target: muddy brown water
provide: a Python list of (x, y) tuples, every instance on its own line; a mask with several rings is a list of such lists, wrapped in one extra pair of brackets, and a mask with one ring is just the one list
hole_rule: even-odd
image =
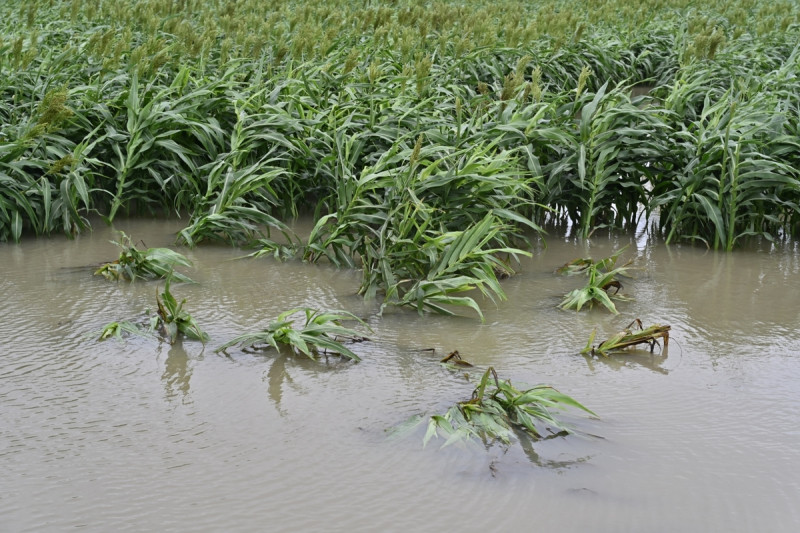
[[(116, 257), (112, 231), (98, 224), (94, 232), (70, 241), (54, 238), (0, 246), (0, 531), (451, 531), (494, 531), (537, 527), (564, 532), (799, 531), (800, 519), (800, 248), (748, 249), (725, 255), (692, 247), (632, 242), (628, 254), (641, 269), (623, 291), (635, 299), (621, 304), (618, 318), (600, 310), (579, 313), (558, 311), (555, 306), (580, 280), (555, 276), (552, 269), (577, 256), (604, 257), (629, 241), (597, 237), (587, 244), (551, 236), (504, 286), (509, 300), (496, 306), (485, 302), (486, 322), (395, 311), (377, 317), (378, 306), (356, 296), (359, 272), (269, 260), (232, 261), (243, 252), (225, 247), (202, 247), (186, 253), (195, 263), (197, 286), (175, 285), (174, 292), (212, 337), (208, 347), (189, 341), (174, 346), (147, 339), (98, 342), (87, 336), (109, 321), (136, 316), (154, 304), (155, 283), (111, 284), (81, 267)], [(439, 366), (437, 359), (454, 349), (481, 368), (491, 365), (515, 383), (548, 383), (581, 401), (600, 415), (600, 420), (571, 414), (570, 424), (591, 436), (558, 438), (523, 447), (439, 447), (441, 440), (422, 448), (423, 426), (403, 438), (387, 439), (386, 431), (414, 414), (444, 411), (449, 403), (468, 398), (472, 388), (462, 377)], [(357, 364), (230, 351), (230, 358), (213, 353), (212, 348), (238, 334), (260, 327), (284, 309), (301, 306), (347, 309), (365, 318), (374, 330), (371, 341), (354, 346), (364, 360)], [(636, 317), (673, 326), (668, 354), (639, 353), (599, 361), (578, 355), (593, 327), (610, 334)], [(170, 246), (180, 222), (126, 221), (116, 226), (151, 246)]]

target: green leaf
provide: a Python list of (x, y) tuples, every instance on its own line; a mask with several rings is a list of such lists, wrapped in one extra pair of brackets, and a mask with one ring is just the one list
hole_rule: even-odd
[(19, 242), (21, 237), (22, 229), (22, 220), (19, 211), (14, 210), (12, 216), (11, 227), (12, 233), (12, 237), (15, 242)]

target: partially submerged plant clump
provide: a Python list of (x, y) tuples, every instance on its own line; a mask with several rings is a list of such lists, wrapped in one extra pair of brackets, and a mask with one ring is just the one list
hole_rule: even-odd
[(626, 275), (632, 260), (621, 266), (615, 266), (625, 247), (608, 257), (596, 262), (589, 258), (582, 258), (574, 260), (557, 269), (558, 273), (574, 274), (585, 273), (588, 277), (587, 284), (583, 287), (575, 289), (566, 295), (564, 299), (558, 306), (563, 309), (574, 309), (578, 311), (585, 306), (591, 307), (595, 303), (599, 303), (613, 313), (618, 314), (616, 307), (611, 298), (623, 299), (619, 292), (622, 288), (622, 283), (616, 278)]
[[(658, 339), (663, 339), (665, 350), (669, 342), (669, 333), (671, 326), (657, 324), (644, 328), (641, 320), (637, 318), (628, 325), (624, 330), (617, 333), (608, 339), (595, 346), (593, 344), (596, 334), (596, 329), (592, 331), (586, 346), (581, 352), (581, 354), (599, 355), (604, 357), (608, 357), (610, 353), (622, 351), (628, 348), (644, 344), (649, 346), (651, 354), (658, 343)], [(638, 330), (632, 328), (638, 325)]]
[(175, 281), (194, 283), (189, 277), (174, 271), (175, 266), (192, 267), (192, 262), (183, 255), (168, 248), (148, 248), (144, 250), (137, 249), (130, 237), (121, 231), (121, 242), (110, 241), (122, 249), (118, 259), (112, 262), (104, 264), (93, 274), (101, 275), (107, 279), (114, 281), (125, 280), (133, 282), (137, 279), (149, 280), (162, 279), (171, 276)]
[(157, 310), (155, 314), (138, 322), (128, 320), (112, 322), (103, 327), (98, 336), (98, 340), (105, 340), (113, 337), (121, 340), (124, 334), (132, 334), (148, 336), (158, 332), (171, 344), (175, 342), (180, 335), (205, 343), (209, 338), (208, 334), (201, 329), (194, 319), (184, 308), (186, 302), (185, 298), (179, 303), (169, 289), (172, 278), (171, 272), (166, 275), (165, 287), (161, 295), (156, 290), (156, 302)]
[(545, 430), (552, 434), (566, 434), (574, 432), (559, 420), (551, 410), (569, 407), (580, 409), (593, 416), (597, 415), (577, 401), (549, 386), (541, 385), (529, 389), (521, 390), (512, 385), (510, 380), (500, 381), (493, 367), (489, 367), (474, 390), (470, 399), (456, 404), (441, 415), (432, 415), (422, 444), (427, 444), (432, 438), (441, 436), (446, 438), (443, 447), (459, 441), (476, 438), (487, 444), (496, 440), (508, 444), (516, 431), (523, 432), (533, 439), (545, 438)]
[(147, 336), (152, 335), (153, 333), (152, 329), (147, 326), (147, 324), (142, 324), (131, 321), (116, 321), (108, 324), (103, 327), (100, 332), (97, 340), (102, 341), (111, 338), (115, 338), (120, 341), (123, 340), (123, 335), (127, 334)]
[(152, 329), (161, 331), (170, 343), (174, 343), (180, 333), (191, 339), (199, 340), (204, 343), (208, 340), (208, 336), (198, 325), (194, 319), (183, 307), (186, 302), (185, 298), (179, 303), (170, 291), (171, 274), (167, 274), (164, 290), (160, 296), (156, 293), (157, 313), (150, 324)]
[[(369, 329), (365, 322), (351, 313), (344, 311), (329, 311), (325, 312), (308, 308), (295, 308), (282, 313), (262, 331), (240, 335), (215, 349), (216, 352), (223, 352), (233, 346), (238, 345), (242, 348), (267, 349), (271, 347), (278, 351), (284, 348), (296, 353), (301, 353), (313, 359), (321, 355), (339, 355), (355, 361), (360, 361), (359, 357), (342, 343), (347, 341), (357, 342), (368, 340), (357, 331), (340, 325), (343, 320), (352, 320)], [(296, 313), (303, 313), (305, 320), (300, 328), (293, 327), (295, 320), (289, 318)]]
[(475, 297), (463, 294), (475, 289), (492, 300), (505, 300), (505, 295), (497, 279), (514, 273), (506, 258), (530, 254), (516, 246), (527, 241), (522, 231), (537, 231), (538, 227), (528, 217), (532, 210), (530, 179), (518, 168), (518, 157), (509, 150), (501, 150), (495, 143), (467, 149), (443, 145), (428, 146), (420, 134), (412, 148), (412, 138), (400, 139), (372, 165), (363, 168), (357, 177), (349, 168), (326, 204), (331, 213), (320, 217), (309, 236), (303, 257), (312, 263), (325, 259), (338, 266), (361, 267), (363, 275), (359, 292), (367, 298), (383, 295), (383, 309), (389, 306), (402, 306), (449, 315), (454, 315), (453, 306), (468, 307), (484, 318)]

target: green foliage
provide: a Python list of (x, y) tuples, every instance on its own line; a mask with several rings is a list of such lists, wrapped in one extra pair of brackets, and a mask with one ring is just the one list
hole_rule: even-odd
[[(788, 109), (789, 101), (775, 94), (764, 93), (763, 82), (752, 81), (716, 94), (708, 92), (698, 105), (699, 115), (680, 127), (675, 136), (676, 142), (672, 157), (678, 160), (674, 164), (682, 170), (672, 181), (661, 181), (654, 190), (654, 205), (663, 210), (659, 222), (666, 235), (667, 244), (679, 238), (700, 241), (711, 248), (729, 251), (744, 237), (760, 235), (772, 241), (785, 227), (788, 221), (795, 220), (800, 212), (800, 173), (793, 160), (785, 158), (791, 118), (773, 113), (770, 109), (781, 108)], [(698, 92), (709, 84), (708, 77), (700, 77), (690, 82), (694, 87), (685, 90)], [(789, 62), (796, 68), (800, 68), (800, 61), (795, 57)], [(668, 103), (672, 106), (684, 105), (676, 98)]]
[[(555, 101), (545, 116), (553, 116), (548, 126), (531, 131), (531, 137), (541, 146), (540, 164), (544, 163), (543, 173), (547, 176), (542, 185), (543, 200), (547, 205), (567, 213), (577, 226), (578, 233), (585, 238), (598, 228), (606, 227), (629, 228), (634, 227), (642, 211), (641, 206), (647, 205), (647, 183), (659, 177), (660, 167), (652, 164), (668, 149), (663, 143), (666, 125), (658, 108), (632, 103), (629, 87), (621, 85), (609, 92), (607, 81), (594, 93), (585, 93), (578, 90), (576, 100)], [(580, 119), (566, 121), (563, 117), (574, 112)]]
[[(216, 352), (222, 352), (233, 346), (238, 345), (244, 349), (248, 348), (263, 349), (271, 347), (278, 351), (284, 348), (296, 353), (301, 353), (315, 360), (320, 355), (339, 355), (355, 361), (360, 361), (359, 357), (343, 344), (347, 341), (357, 341), (366, 340), (357, 331), (340, 325), (343, 320), (352, 320), (369, 329), (361, 319), (346, 311), (321, 311), (308, 308), (295, 308), (282, 313), (262, 331), (240, 335), (215, 349)], [(304, 323), (298, 328), (294, 327), (296, 320), (289, 317), (299, 313), (304, 314)]]
[(293, 235), (286, 225), (269, 214), (281, 203), (280, 190), (276, 188), (276, 182), (287, 179), (287, 169), (280, 165), (285, 162), (286, 153), (298, 151), (286, 138), (300, 128), (292, 118), (278, 108), (263, 106), (254, 117), (246, 114), (246, 107), (256, 107), (252, 102), (236, 104), (237, 119), (228, 142), (228, 152), (198, 169), (205, 177), (205, 194), (195, 196), (190, 225), (179, 233), (179, 240), (191, 246), (205, 240), (221, 240), (236, 244), (247, 244), (258, 238), (270, 243), (264, 236), (262, 228), (278, 229), (291, 244)]
[[(589, 258), (582, 258), (574, 260), (559, 268), (557, 272), (570, 274), (585, 273), (588, 279), (585, 286), (575, 289), (566, 295), (564, 299), (558, 306), (563, 309), (574, 309), (579, 312), (585, 305), (591, 308), (594, 303), (601, 304), (614, 314), (619, 314), (611, 297), (621, 299), (623, 296), (619, 295), (622, 285), (617, 278), (627, 274), (632, 260), (622, 266), (615, 266), (625, 247), (608, 257), (596, 262)], [(613, 289), (613, 293), (609, 292)]]
[(97, 340), (102, 341), (113, 337), (119, 340), (123, 340), (123, 335), (127, 334), (140, 335), (146, 336), (152, 334), (152, 330), (135, 322), (127, 321), (119, 321), (117, 322), (112, 322), (104, 326), (97, 336)]
[(201, 329), (193, 318), (183, 307), (186, 301), (185, 299), (179, 303), (170, 291), (171, 274), (166, 276), (164, 291), (160, 294), (156, 291), (157, 314), (151, 319), (151, 329), (161, 332), (172, 345), (181, 334), (191, 339), (199, 340), (204, 343), (209, 339), (208, 335)]
[(573, 431), (561, 422), (554, 413), (554, 410), (570, 407), (582, 410), (591, 415), (596, 416), (593, 412), (572, 398), (548, 386), (541, 385), (527, 389), (521, 390), (512, 385), (510, 380), (501, 381), (493, 368), (489, 367), (484, 373), (474, 390), (470, 399), (456, 404), (441, 415), (434, 415), (430, 417), (423, 443), (427, 444), (434, 437), (446, 438), (443, 447), (459, 441), (475, 438), (487, 443), (497, 440), (509, 444), (515, 432), (522, 432), (534, 439), (544, 438), (546, 430), (569, 433)]
[[(416, 0), (400, 0), (380, 5), (347, 0), (192, 2), (106, 0), (41, 3), (10, 0), (0, 3), (0, 241), (18, 241), (25, 235), (74, 235), (88, 228), (93, 214), (112, 222), (117, 216), (171, 212), (189, 217), (177, 240), (189, 246), (216, 241), (255, 248), (254, 256), (293, 256), (362, 270), (361, 294), (382, 299), (384, 305), (450, 314), (458, 305), (481, 315), (485, 299), (503, 300), (500, 282), (546, 221), (569, 222), (576, 236), (587, 238), (599, 229), (632, 230), (653, 216), (653, 229), (669, 243), (686, 240), (729, 251), (751, 238), (788, 239), (800, 232), (800, 116), (797, 96), (800, 92), (800, 5), (782, 0), (754, 9), (751, 2), (714, 0), (693, 6), (683, 0), (602, 3), (577, 0), (470, 2), (441, 1), (422, 8)], [(286, 222), (301, 213), (313, 215), (314, 228), (307, 242), (301, 242)], [(605, 298), (596, 291), (574, 296), (574, 307)]]
[(149, 248), (145, 250), (138, 250), (129, 236), (122, 232), (120, 242), (110, 241), (122, 249), (117, 260), (103, 265), (93, 274), (100, 275), (109, 280), (116, 281), (123, 280), (134, 281), (138, 278), (144, 280), (163, 279), (169, 276), (173, 279), (180, 282), (193, 282), (190, 278), (173, 270), (177, 266), (191, 267), (192, 263), (182, 254), (166, 248)]
[(446, 306), (464, 306), (472, 309), (482, 318), (480, 307), (472, 297), (459, 294), (474, 289), (493, 299), (506, 298), (497, 279), (514, 273), (503, 256), (529, 255), (513, 245), (512, 241), (526, 242), (519, 227), (537, 230), (537, 226), (520, 214), (531, 211), (530, 186), (512, 166), (515, 159), (513, 151), (498, 152), (496, 147), (488, 146), (477, 152), (471, 150), (423, 149), (421, 135), (414, 146), (403, 149), (396, 145), (372, 167), (363, 168), (360, 178), (347, 179), (330, 197), (337, 204), (334, 212), (320, 218), (309, 236), (305, 256), (310, 262), (325, 258), (337, 265), (354, 267), (360, 263), (363, 273), (360, 292), (370, 299), (383, 293), (385, 306), (407, 306), (447, 314), (454, 313)]
[(104, 326), (96, 336), (99, 341), (114, 337), (122, 341), (123, 335), (130, 334), (145, 336), (151, 336), (159, 332), (171, 345), (182, 335), (188, 338), (201, 341), (204, 345), (210, 338), (199, 326), (190, 314), (184, 309), (185, 299), (179, 303), (169, 289), (173, 276), (171, 271), (166, 275), (164, 290), (160, 293), (156, 290), (156, 313), (149, 317), (145, 316), (142, 320), (138, 321), (125, 320), (112, 322)]

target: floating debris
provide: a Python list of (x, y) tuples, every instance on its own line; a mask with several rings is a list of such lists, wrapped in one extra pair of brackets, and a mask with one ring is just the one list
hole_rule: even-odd
[(473, 367), (474, 365), (464, 360), (461, 356), (458, 350), (453, 351), (440, 361), (441, 363), (446, 364), (467, 367)]

